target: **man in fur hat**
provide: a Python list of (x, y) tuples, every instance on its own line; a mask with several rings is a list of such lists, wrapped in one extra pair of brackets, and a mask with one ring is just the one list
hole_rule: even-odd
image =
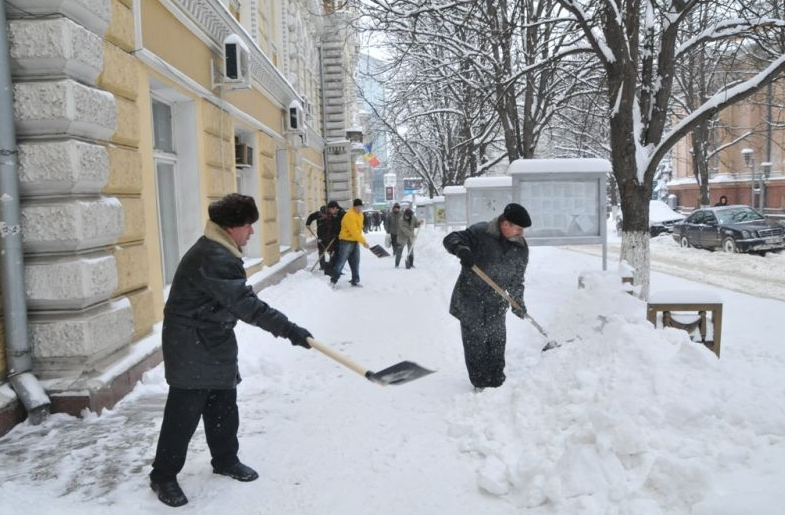
[(462, 268), (452, 294), (450, 311), (460, 322), (466, 365), (471, 383), (478, 392), (487, 387), (497, 387), (502, 385), (505, 379), (506, 314), (509, 303), (471, 269), (475, 265), (489, 276), (515, 300), (521, 309), (513, 309), (513, 313), (521, 318), (525, 317), (526, 309), (523, 298), (524, 290), (524, 278), (529, 256), (528, 244), (523, 237), (524, 228), (531, 226), (531, 220), (525, 208), (517, 203), (511, 203), (506, 206), (502, 214), (489, 222), (479, 222), (463, 230), (450, 233), (442, 240), (445, 248), (460, 259)]
[(149, 483), (160, 501), (170, 506), (182, 506), (188, 502), (175, 477), (184, 467), (189, 442), (202, 419), (213, 472), (244, 482), (256, 480), (259, 476), (252, 468), (240, 462), (238, 437), (239, 418), (236, 396), (240, 378), (238, 366), (238, 347), (234, 329), (238, 319), (288, 340), (294, 345), (310, 348), (307, 338), (312, 336), (310, 332), (292, 322), (283, 314), (262, 301), (248, 284), (240, 251), (254, 231), (252, 225), (260, 218), (253, 197), (232, 193), (210, 204), (208, 209), (209, 217), (204, 233), (184, 255), (176, 270), (165, 307), (162, 331), (162, 348), (166, 378), (169, 389), (155, 457)]

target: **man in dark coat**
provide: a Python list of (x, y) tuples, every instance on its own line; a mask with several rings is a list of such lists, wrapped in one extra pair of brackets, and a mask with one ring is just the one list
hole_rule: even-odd
[(278, 337), (288, 338), (292, 344), (310, 348), (307, 339), (310, 333), (258, 298), (246, 281), (241, 250), (253, 233), (252, 224), (258, 220), (259, 214), (253, 198), (238, 194), (230, 194), (209, 205), (209, 217), (204, 234), (184, 255), (175, 273), (165, 307), (162, 331), (162, 347), (166, 378), (169, 389), (155, 457), (150, 475), (151, 487), (163, 503), (172, 506), (182, 506), (188, 502), (175, 477), (184, 466), (189, 442), (202, 418), (214, 473), (225, 475), (240, 481), (252, 481), (258, 478), (258, 473), (238, 460), (239, 441), (237, 437), (239, 418), (235, 389), (240, 381), (238, 365), (238, 344), (233, 330), (238, 320), (260, 327)]
[(457, 256), (461, 261), (462, 268), (453, 291), (449, 312), (460, 321), (466, 366), (471, 382), (478, 391), (486, 387), (497, 387), (502, 385), (505, 379), (506, 313), (509, 304), (471, 269), (475, 265), (488, 275), (516, 301), (522, 310), (513, 309), (513, 313), (521, 318), (526, 316), (526, 307), (523, 299), (524, 291), (524, 278), (529, 256), (528, 246), (523, 236), (524, 228), (531, 226), (531, 220), (527, 211), (521, 205), (513, 203), (507, 205), (500, 216), (488, 222), (478, 222), (464, 230), (452, 232), (444, 238), (443, 243), (448, 252)]
[(309, 215), (306, 220), (305, 225), (310, 229), (311, 224), (316, 220), (316, 234), (320, 268), (325, 274), (329, 273), (330, 266), (329, 264), (335, 247), (337, 249), (337, 240), (333, 235), (332, 226), (334, 219), (326, 205), (321, 207), (319, 211), (314, 212)]

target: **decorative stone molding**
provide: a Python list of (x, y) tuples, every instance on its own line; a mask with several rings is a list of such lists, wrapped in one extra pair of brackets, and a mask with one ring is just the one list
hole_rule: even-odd
[(19, 143), (19, 167), (20, 193), (25, 197), (76, 194), (98, 194), (107, 182), (109, 174), (109, 155), (105, 147), (76, 140), (58, 140), (50, 141)]
[(53, 200), (35, 199), (23, 204), (21, 214), (21, 223), (23, 231), (23, 243), (26, 253), (47, 252), (61, 252), (85, 250), (114, 243), (123, 233), (123, 215), (121, 203), (116, 198), (74, 199)]
[(227, 9), (219, 2), (207, 0), (169, 0), (169, 3), (176, 6), (209, 37), (213, 44), (213, 48), (216, 52), (220, 52), (225, 38), (231, 34), (236, 34), (250, 50), (250, 68), (252, 79), (257, 82), (270, 94), (272, 98), (282, 106), (287, 106), (294, 100), (301, 97), (251, 38)]
[(112, 9), (110, 0), (5, 0), (7, 4), (7, 18), (24, 18), (31, 15), (40, 18), (48, 15), (61, 14), (84, 26), (100, 36), (104, 35), (112, 16)]
[(67, 135), (108, 140), (116, 129), (116, 108), (114, 96), (107, 92), (86, 86), (70, 79), (50, 82), (22, 82), (14, 84), (14, 99), (15, 117), (17, 121), (17, 132), (19, 136)]
[(40, 373), (42, 378), (60, 377), (74, 371), (80, 372), (90, 365), (101, 360), (129, 343), (134, 330), (131, 304), (128, 299), (122, 298), (117, 300), (100, 304), (78, 312), (50, 313), (31, 313), (29, 319), (29, 333), (34, 366)]
[(89, 84), (94, 84), (102, 68), (103, 62), (103, 45), (100, 37), (66, 18), (36, 21), (30, 20), (18, 20), (9, 22), (9, 38), (12, 75), (23, 77), (54, 76), (64, 75)]
[(81, 309), (107, 299), (117, 286), (116, 264), (114, 257), (103, 251), (89, 255), (73, 255), (65, 257), (27, 259), (25, 265), (25, 282), (28, 307), (33, 310), (48, 310)]

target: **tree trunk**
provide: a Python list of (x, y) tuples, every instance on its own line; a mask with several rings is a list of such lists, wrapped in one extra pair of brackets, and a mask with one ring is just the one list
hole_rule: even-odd
[(709, 183), (708, 158), (708, 148), (707, 150), (709, 135), (708, 120), (697, 124), (693, 129), (691, 136), (693, 169), (700, 191), (700, 206), (710, 206)]

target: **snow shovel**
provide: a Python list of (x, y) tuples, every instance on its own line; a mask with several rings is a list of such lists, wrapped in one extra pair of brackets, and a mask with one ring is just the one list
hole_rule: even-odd
[(423, 367), (413, 362), (408, 361), (404, 361), (377, 372), (373, 372), (354, 362), (345, 356), (312, 338), (308, 337), (307, 340), (312, 347), (348, 368), (365, 377), (372, 382), (385, 386), (388, 385), (400, 385), (417, 379), (434, 372)]
[(370, 247), (369, 248), (370, 251), (375, 255), (380, 258), (384, 257), (388, 257), (391, 255), (382, 246), (377, 244)]
[(330, 241), (326, 248), (320, 253), (319, 252), (318, 258), (312, 267), (311, 267), (310, 271), (313, 272), (315, 268), (320, 261), (320, 260), (323, 255), (328, 253), (334, 242), (336, 238), (337, 237), (333, 237)]
[(410, 258), (411, 259), (413, 258), (412, 257), (414, 246), (416, 242), (418, 234), (419, 234), (420, 227), (418, 224), (418, 226), (414, 233), (411, 244), (409, 247), (407, 255), (405, 262), (407, 266), (411, 266)]
[[(472, 265), (472, 270), (484, 281), (490, 286), (514, 308), (520, 310), (522, 309), (517, 302), (503, 289), (476, 265)], [(529, 315), (526, 313), (525, 317), (544, 338), (548, 339), (548, 335), (539, 323)], [(542, 352), (561, 346), (559, 343), (553, 340), (549, 340), (543, 348)]]

